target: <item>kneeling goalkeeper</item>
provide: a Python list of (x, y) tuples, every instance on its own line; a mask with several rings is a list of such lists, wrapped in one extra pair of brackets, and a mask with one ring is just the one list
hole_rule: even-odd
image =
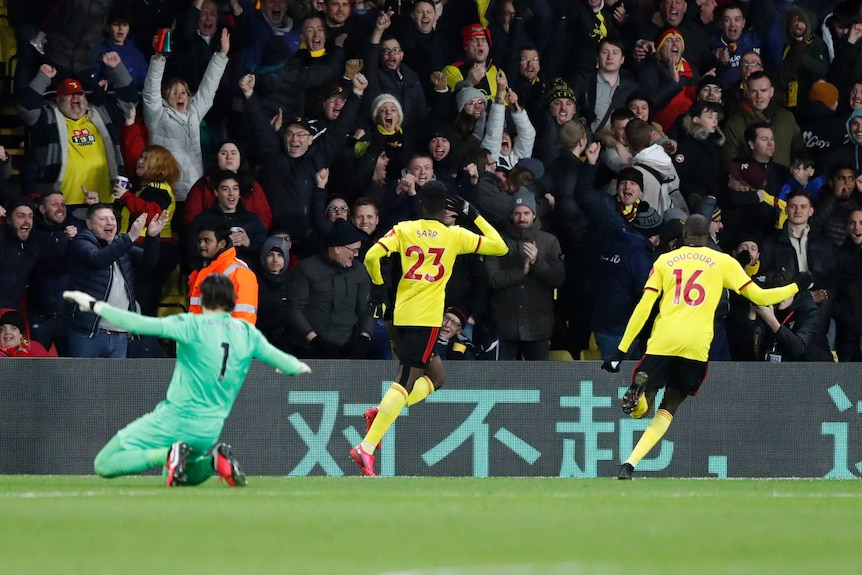
[(167, 486), (196, 485), (217, 474), (231, 486), (245, 486), (246, 480), (227, 444), (218, 442), (224, 423), (243, 384), (252, 361), (256, 358), (289, 375), (310, 373), (310, 368), (292, 356), (277, 349), (251, 324), (230, 317), (235, 305), (234, 287), (226, 276), (212, 275), (201, 284), (202, 314), (187, 313), (161, 318), (148, 317), (115, 308), (83, 292), (65, 291), (62, 297), (75, 303), (82, 311), (96, 313), (116, 325), (133, 333), (173, 339), (178, 343), (176, 364), (166, 396), (154, 409), (121, 429), (96, 456), (93, 466), (97, 475), (108, 478), (139, 473), (156, 466), (164, 466), (163, 478)]

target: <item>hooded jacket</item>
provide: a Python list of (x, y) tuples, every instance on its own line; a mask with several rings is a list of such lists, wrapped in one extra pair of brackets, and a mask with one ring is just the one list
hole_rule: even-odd
[(844, 127), (848, 138), (848, 142), (836, 148), (822, 159), (820, 163), (819, 170), (823, 173), (827, 173), (831, 166), (839, 162), (848, 162), (857, 174), (862, 172), (862, 143), (858, 142), (852, 132), (851, 123), (855, 118), (862, 117), (862, 107), (852, 112), (844, 123)]
[[(284, 350), (287, 343), (285, 336), (289, 319), (288, 308), (289, 284), (288, 280), (290, 273), (288, 269), (290, 254), (287, 240), (277, 236), (272, 236), (264, 242), (260, 258), (260, 268), (257, 274), (258, 282), (258, 320), (256, 326), (272, 344)], [(267, 255), (274, 249), (280, 250), (284, 257), (285, 264), (283, 269), (277, 273), (268, 272), (266, 263)]]

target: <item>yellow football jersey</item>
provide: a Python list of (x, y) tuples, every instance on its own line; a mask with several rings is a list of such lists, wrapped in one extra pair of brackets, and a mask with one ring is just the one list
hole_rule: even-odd
[(795, 284), (769, 289), (763, 289), (755, 285), (738, 262), (730, 256), (707, 247), (684, 246), (659, 257), (654, 264), (644, 288), (644, 295), (632, 315), (620, 345), (621, 350), (627, 350), (646, 322), (655, 300), (660, 298), (658, 315), (647, 343), (646, 354), (681, 357), (699, 361), (707, 361), (712, 340), (714, 316), (725, 287), (743, 295), (758, 305), (773, 305), (797, 293)]
[(396, 326), (439, 327), (443, 318), (445, 302), (445, 288), (450, 278), (457, 255), (475, 253), (490, 255), (504, 255), (507, 251), (506, 245), (495, 229), (479, 216), (475, 222), (484, 235), (479, 235), (458, 226), (448, 227), (439, 221), (427, 219), (404, 221), (397, 224), (369, 250), (365, 258), (365, 265), (373, 282), (378, 285), (383, 283), (380, 267), (380, 258), (395, 253), (400, 254), (402, 275), (398, 282), (393, 318)]

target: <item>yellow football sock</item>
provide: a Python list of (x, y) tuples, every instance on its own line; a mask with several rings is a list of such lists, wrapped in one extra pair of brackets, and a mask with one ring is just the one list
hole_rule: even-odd
[(649, 409), (649, 404), (647, 401), (644, 393), (641, 393), (639, 398), (637, 407), (630, 413), (630, 417), (635, 419), (639, 419), (647, 413)]
[(668, 429), (672, 421), (673, 417), (669, 412), (660, 408), (636, 445), (626, 462), (635, 467), (647, 453), (660, 441)]
[(406, 404), (409, 407), (423, 400), (436, 390), (435, 389), (434, 385), (427, 375), (424, 375), (416, 379), (412, 390), (408, 396)]
[(378, 407), (378, 412), (371, 427), (360, 445), (366, 453), (373, 454), (378, 443), (389, 428), (399, 415), (407, 400), (408, 394), (405, 388), (397, 383), (393, 383), (382, 399)]

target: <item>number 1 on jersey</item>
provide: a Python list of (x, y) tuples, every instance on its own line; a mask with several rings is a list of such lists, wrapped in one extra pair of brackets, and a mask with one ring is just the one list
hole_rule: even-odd
[(218, 379), (221, 382), (224, 378), (230, 349), (230, 344), (226, 342), (222, 342), (221, 346), (223, 349), (223, 357), (222, 364)]
[[(681, 297), (688, 306), (698, 306), (703, 302), (706, 296), (706, 291), (704, 287), (696, 281), (703, 271), (699, 269), (694, 271), (684, 283), (683, 278), (683, 269), (676, 268), (672, 270), (675, 279), (674, 300), (674, 304), (679, 305)], [(694, 298), (691, 297), (692, 292), (696, 293)]]

